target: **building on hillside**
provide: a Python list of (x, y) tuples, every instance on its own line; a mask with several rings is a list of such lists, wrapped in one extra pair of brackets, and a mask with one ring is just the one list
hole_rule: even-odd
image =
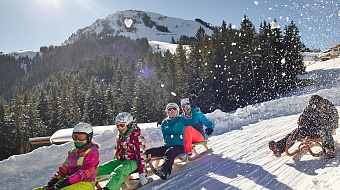
[(323, 52), (323, 54), (319, 57), (320, 61), (324, 61), (336, 58), (337, 57), (339, 57), (340, 53), (340, 44), (338, 44), (334, 46), (327, 50)]
[(332, 58), (339, 57), (340, 53), (340, 44), (338, 44), (330, 48), (330, 51)]
[(40, 147), (46, 146), (50, 146), (52, 144), (50, 140), (50, 137), (52, 136), (48, 136), (44, 137), (41, 137), (29, 138), (29, 140), (32, 146), (32, 150), (33, 150)]

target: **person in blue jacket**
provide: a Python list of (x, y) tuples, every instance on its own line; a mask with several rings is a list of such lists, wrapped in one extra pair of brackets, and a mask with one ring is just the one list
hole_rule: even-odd
[[(190, 104), (189, 98), (184, 98), (181, 102), (181, 107), (183, 112), (182, 115), (185, 119), (190, 119), (194, 117), (195, 119), (191, 126), (187, 126), (184, 135), (184, 143), (185, 147), (184, 152), (187, 152), (189, 156), (192, 154), (192, 147), (193, 143), (196, 143), (201, 142), (207, 139), (207, 136), (210, 136), (214, 130), (215, 126), (213, 122), (212, 122), (200, 111), (195, 111), (198, 112), (193, 115), (192, 110)], [(197, 100), (197, 97), (193, 96), (191, 98), (193, 102)], [(194, 104), (196, 103), (191, 103)], [(205, 125), (205, 130), (204, 128)]]
[[(152, 148), (145, 151), (147, 156), (152, 155), (150, 156), (159, 157), (165, 156), (165, 160), (160, 169), (156, 168), (153, 169), (154, 174), (160, 177), (161, 179), (166, 180), (169, 175), (171, 174), (171, 170), (175, 159), (178, 155), (182, 154), (184, 149), (184, 133), (186, 126), (199, 121), (197, 121), (196, 117), (189, 119), (185, 119), (179, 116), (179, 106), (175, 103), (169, 103), (166, 107), (167, 118), (164, 119), (161, 125), (161, 128), (164, 140), (164, 146)], [(197, 108), (192, 108), (192, 113), (195, 115), (197, 112)]]

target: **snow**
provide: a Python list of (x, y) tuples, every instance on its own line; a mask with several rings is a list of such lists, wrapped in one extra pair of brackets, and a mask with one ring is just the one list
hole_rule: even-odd
[[(183, 35), (190, 37), (195, 36), (197, 31), (200, 27), (204, 28), (206, 33), (211, 36), (212, 30), (193, 20), (188, 20), (166, 16), (156, 13), (149, 12), (145, 11), (131, 10), (125, 11), (119, 11), (103, 19), (99, 19), (94, 23), (90, 26), (83, 29), (80, 29), (67, 40), (66, 39), (65, 44), (73, 43), (73, 42), (78, 40), (82, 35), (89, 33), (93, 33), (100, 34), (104, 28), (102, 23), (105, 22), (109, 24), (106, 26), (114, 31), (107, 35), (114, 35), (118, 34), (135, 39), (144, 37), (150, 40), (166, 42), (171, 42), (172, 38), (177, 40)], [(144, 24), (143, 17), (144, 14), (149, 17), (151, 21), (160, 26), (166, 26), (169, 32), (162, 32), (157, 29), (156, 26), (149, 27)], [(120, 25), (116, 23), (121, 22), (125, 22), (124, 18), (128, 18), (133, 20), (130, 27), (135, 29), (131, 31), (126, 29), (126, 25)]]
[[(218, 110), (206, 116), (216, 124), (216, 128), (208, 144), (214, 151), (196, 159), (193, 164), (174, 174), (166, 181), (158, 180), (140, 189), (144, 190), (155, 189), (242, 189), (252, 190), (267, 189), (321, 189), (334, 190), (340, 188), (340, 153), (340, 129), (335, 136), (337, 157), (333, 159), (328, 159), (323, 156), (318, 158), (305, 153), (289, 157), (284, 154), (281, 158), (274, 157), (268, 147), (268, 141), (273, 140), (278, 140), (297, 127), (296, 123), (299, 116), (311, 95), (318, 94), (330, 100), (340, 109), (340, 71), (340, 58), (322, 62), (310, 61), (307, 70), (306, 78), (311, 78), (315, 79), (315, 85), (295, 90), (286, 96), (240, 109), (233, 112), (225, 113)], [(68, 150), (73, 147), (73, 142), (60, 145), (53, 145), (39, 148), (27, 154), (13, 156), (0, 162), (0, 189), (31, 189), (46, 184), (63, 162)], [(117, 129), (113, 126), (103, 126), (110, 129), (95, 135), (94, 140), (101, 145), (100, 152), (100, 164), (112, 159)], [(156, 127), (156, 123), (144, 123), (140, 125), (148, 148), (162, 145), (163, 141), (160, 129)], [(69, 130), (61, 135), (71, 135)]]
[(21, 51), (17, 51), (9, 53), (4, 53), (10, 55), (16, 58), (17, 59), (19, 59), (19, 57), (27, 57), (31, 59), (35, 57), (36, 57), (36, 56), (38, 52), (41, 57), (42, 55), (43, 54), (39, 51), (27, 50), (19, 50)]

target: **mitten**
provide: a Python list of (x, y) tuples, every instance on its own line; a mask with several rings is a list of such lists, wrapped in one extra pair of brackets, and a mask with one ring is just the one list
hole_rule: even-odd
[(141, 173), (140, 175), (139, 173), (139, 180), (142, 186), (146, 184), (148, 181), (146, 177), (145, 173)]
[(58, 190), (64, 187), (71, 185), (71, 184), (67, 178), (64, 178), (64, 179), (57, 182), (53, 187), (53, 189)]
[(212, 128), (206, 128), (205, 131), (206, 135), (210, 136), (212, 134), (213, 130)]
[(189, 98), (189, 102), (191, 107), (196, 108), (197, 104), (196, 106), (198, 98), (196, 95), (190, 95)]
[(59, 180), (55, 177), (51, 178), (47, 185), (47, 188), (49, 188), (56, 184)]

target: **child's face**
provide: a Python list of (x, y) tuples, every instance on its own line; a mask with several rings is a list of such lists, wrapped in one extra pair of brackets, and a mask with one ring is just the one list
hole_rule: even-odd
[(117, 127), (119, 131), (122, 131), (120, 132), (125, 133), (127, 130), (127, 125), (125, 124), (116, 124)]

